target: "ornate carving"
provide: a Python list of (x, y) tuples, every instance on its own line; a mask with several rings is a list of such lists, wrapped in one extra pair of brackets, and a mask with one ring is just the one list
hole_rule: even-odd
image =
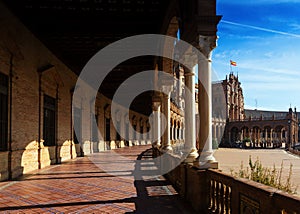
[(199, 35), (198, 40), (198, 48), (201, 52), (202, 53), (208, 58), (210, 58), (211, 52), (215, 47), (216, 49), (217, 43), (217, 36), (215, 35), (211, 36), (207, 36)]
[(260, 213), (259, 210), (260, 210), (260, 206), (259, 202), (252, 199), (242, 194), (241, 193), (240, 200), (240, 213), (243, 214), (256, 214)]

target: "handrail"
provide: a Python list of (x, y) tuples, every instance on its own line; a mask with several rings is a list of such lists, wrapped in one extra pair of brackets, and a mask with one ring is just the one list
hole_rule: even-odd
[(279, 190), (253, 181), (246, 179), (236, 178), (216, 170), (207, 170), (208, 175), (207, 177), (209, 181), (209, 205), (208, 210), (212, 213), (237, 213), (241, 212), (241, 209), (250, 210), (254, 213), (295, 213), (299, 212), (300, 208), (300, 197), (283, 192)]

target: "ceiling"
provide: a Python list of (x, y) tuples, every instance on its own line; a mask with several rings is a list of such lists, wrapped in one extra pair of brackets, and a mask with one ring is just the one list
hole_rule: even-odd
[[(91, 57), (100, 50), (109, 44), (120, 39), (133, 35), (153, 33), (160, 33), (162, 28), (163, 22), (168, 6), (172, 0), (3, 0), (7, 5), (32, 32), (61, 60), (75, 73), (79, 74), (84, 66)], [(118, 87), (122, 82), (133, 74), (145, 70), (149, 70), (154, 68), (154, 57), (139, 57), (123, 63), (114, 69), (108, 76), (100, 88), (100, 92), (111, 98)], [(138, 97), (134, 102), (132, 109), (145, 114), (151, 113), (151, 92)]]

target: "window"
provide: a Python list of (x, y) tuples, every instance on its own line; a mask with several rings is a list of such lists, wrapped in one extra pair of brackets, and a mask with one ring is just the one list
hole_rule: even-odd
[(105, 141), (110, 141), (111, 140), (110, 137), (111, 139), (110, 134), (110, 119), (109, 118), (105, 118)]
[(56, 129), (55, 131), (56, 123), (56, 100), (53, 98), (49, 96), (45, 95), (44, 98), (44, 116), (43, 131), (44, 145), (47, 146), (54, 146), (56, 143)]
[[(74, 117), (74, 122), (73, 120), (74, 126), (76, 126), (76, 128), (74, 127), (73, 131), (75, 132), (73, 134), (74, 138), (74, 142), (75, 144), (79, 144), (81, 140), (81, 138), (82, 132), (81, 134), (82, 120), (81, 109), (75, 107), (73, 111)], [(75, 130), (76, 129), (76, 133)]]
[(98, 142), (98, 115), (91, 114), (93, 115), (90, 116), (95, 117), (96, 123), (92, 123), (92, 141), (94, 142)]
[(116, 139), (117, 141), (121, 141), (121, 137), (119, 132), (121, 131), (120, 128), (120, 121), (117, 121), (116, 130)]
[(133, 125), (134, 132), (133, 133), (133, 140), (136, 140), (136, 136), (137, 126), (135, 125)]
[(126, 146), (129, 146), (129, 141), (128, 143), (129, 139), (129, 124), (126, 124), (125, 128), (126, 130), (125, 129), (125, 134), (126, 140), (125, 138), (126, 142), (125, 140), (126, 143)]
[(147, 138), (149, 141), (150, 137), (150, 132), (149, 134), (150, 130), (150, 127), (147, 126)]
[(0, 151), (5, 151), (7, 150), (8, 132), (8, 76), (5, 75), (0, 73)]
[(143, 126), (140, 126), (140, 139), (143, 139)]

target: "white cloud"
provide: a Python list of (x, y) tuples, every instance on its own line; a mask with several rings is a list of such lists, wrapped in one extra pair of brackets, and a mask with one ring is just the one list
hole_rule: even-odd
[(293, 30), (297, 31), (300, 30), (300, 24), (296, 22), (292, 23), (289, 24), (289, 25), (292, 29)]
[(221, 22), (227, 24), (241, 27), (246, 28), (248, 28), (261, 31), (272, 33), (288, 36), (299, 38), (300, 38), (300, 34), (295, 34), (282, 31), (275, 30), (267, 28), (254, 26), (245, 24), (223, 20), (221, 20)]

